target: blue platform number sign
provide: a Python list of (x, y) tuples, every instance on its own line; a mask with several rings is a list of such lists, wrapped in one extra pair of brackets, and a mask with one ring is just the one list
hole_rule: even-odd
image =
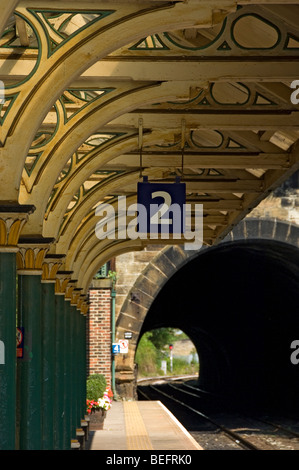
[(113, 343), (112, 346), (112, 354), (119, 354), (120, 352), (120, 345), (117, 343)]
[(184, 207), (186, 200), (186, 184), (181, 182), (169, 183), (151, 183), (146, 181), (138, 183), (137, 192), (137, 197), (138, 205), (144, 206), (144, 211), (139, 209), (138, 222), (138, 229), (139, 233), (164, 234), (182, 234), (185, 230), (185, 211)]

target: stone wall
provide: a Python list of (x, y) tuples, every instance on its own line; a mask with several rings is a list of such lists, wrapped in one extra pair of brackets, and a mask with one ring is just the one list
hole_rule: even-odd
[(282, 221), (287, 221), (293, 224), (299, 225), (299, 190), (285, 191), (281, 196), (276, 196), (275, 193), (272, 194), (258, 205), (249, 215), (248, 217), (253, 218), (260, 218), (267, 219), (265, 218), (276, 219)]
[(123, 304), (130, 290), (133, 286), (139, 275), (148, 264), (157, 254), (163, 248), (159, 244), (146, 247), (143, 251), (130, 252), (119, 256), (115, 259), (115, 269), (117, 273), (116, 292), (116, 319), (117, 319)]

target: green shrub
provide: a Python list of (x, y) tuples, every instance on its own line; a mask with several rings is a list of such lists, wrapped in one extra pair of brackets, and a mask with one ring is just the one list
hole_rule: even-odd
[(91, 374), (87, 379), (87, 390), (86, 392), (88, 401), (89, 400), (98, 400), (98, 398), (102, 397), (107, 386), (107, 383), (105, 378), (104, 375), (100, 374)]
[[(192, 374), (198, 371), (198, 364), (196, 365), (191, 363), (189, 364), (183, 359), (174, 357), (173, 360), (173, 369), (172, 373), (173, 375), (177, 375)], [(170, 369), (170, 359), (168, 358), (167, 360), (168, 374), (171, 374)]]
[(142, 337), (139, 343), (135, 357), (135, 361), (138, 365), (138, 372), (139, 376), (143, 376), (154, 375), (157, 373), (157, 351), (155, 347), (149, 338), (150, 332), (146, 332)]

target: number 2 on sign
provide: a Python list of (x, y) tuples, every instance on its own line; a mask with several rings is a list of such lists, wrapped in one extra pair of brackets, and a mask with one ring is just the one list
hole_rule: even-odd
[[(172, 220), (170, 219), (163, 218), (163, 217), (171, 206), (171, 198), (170, 194), (164, 191), (157, 191), (152, 193), (152, 198), (154, 199), (158, 197), (162, 197), (164, 199), (164, 203), (159, 207), (156, 213), (151, 216), (151, 224), (155, 225), (162, 224), (168, 224), (166, 225), (172, 224)], [(157, 204), (153, 207), (157, 208)]]

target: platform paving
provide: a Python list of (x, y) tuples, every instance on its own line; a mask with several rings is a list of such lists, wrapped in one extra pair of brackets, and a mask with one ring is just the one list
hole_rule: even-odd
[(194, 439), (163, 404), (158, 401), (126, 401), (122, 402), (113, 402), (112, 408), (108, 411), (103, 430), (91, 431), (87, 449), (90, 450), (115, 450), (119, 451), (128, 450), (168, 450), (172, 451), (183, 450), (203, 450)]

